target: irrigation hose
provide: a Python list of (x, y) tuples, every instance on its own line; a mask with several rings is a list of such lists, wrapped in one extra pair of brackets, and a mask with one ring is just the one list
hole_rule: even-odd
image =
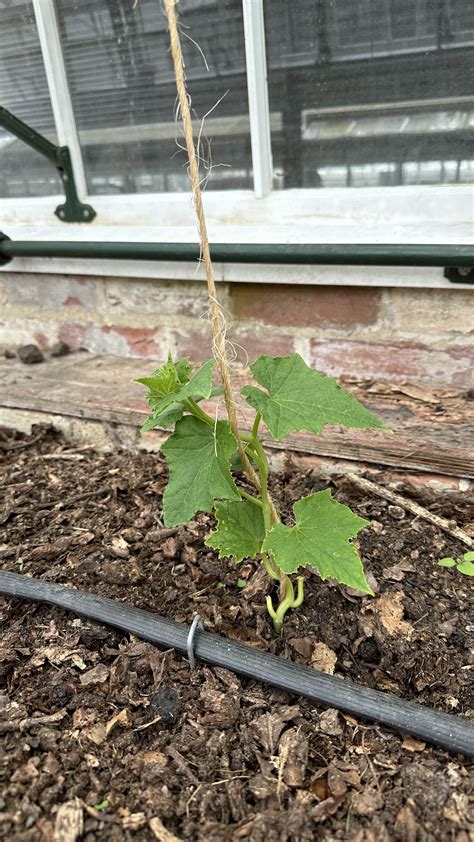
[[(372, 720), (397, 730), (408, 733), (453, 752), (474, 756), (474, 725), (460, 717), (433, 710), (414, 702), (406, 701), (380, 691), (372, 690), (343, 679), (323, 673), (205, 631), (197, 630), (194, 640), (194, 655), (199, 660), (228, 669), (243, 676), (254, 679), (354, 715)], [(166, 649), (174, 649), (186, 653), (190, 627), (138, 608), (61, 585), (51, 584), (23, 575), (0, 571), (0, 594), (51, 604), (134, 635)]]

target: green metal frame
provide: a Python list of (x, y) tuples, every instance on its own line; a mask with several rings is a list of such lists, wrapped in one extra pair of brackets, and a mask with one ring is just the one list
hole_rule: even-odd
[[(318, 264), (334, 265), (451, 267), (455, 271), (462, 269), (458, 282), (471, 283), (467, 271), (474, 266), (474, 247), (467, 245), (404, 245), (292, 244), (250, 244), (218, 243), (211, 245), (212, 258), (217, 262), (232, 263), (313, 265)], [(197, 261), (200, 256), (199, 244), (195, 243), (111, 242), (79, 241), (15, 241), (0, 233), (0, 263), (5, 263), (15, 257), (80, 258), (164, 261)]]
[(69, 150), (68, 146), (57, 146), (3, 107), (0, 107), (0, 125), (19, 139), (48, 159), (57, 169), (63, 185), (66, 199), (65, 203), (60, 205), (56, 208), (55, 213), (62, 222), (75, 222), (90, 223), (96, 217), (96, 213), (92, 206), (84, 203), (79, 200), (77, 193)]

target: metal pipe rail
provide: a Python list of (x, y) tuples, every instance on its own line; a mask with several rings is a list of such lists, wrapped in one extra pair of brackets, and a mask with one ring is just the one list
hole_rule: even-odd
[[(322, 265), (403, 266), (430, 267), (450, 267), (468, 269), (474, 265), (474, 247), (470, 245), (425, 245), (377, 244), (360, 245), (340, 244), (254, 244), (216, 243), (211, 246), (212, 259), (216, 262), (228, 263)], [(5, 264), (15, 257), (110, 259), (121, 259), (159, 261), (195, 261), (199, 259), (200, 251), (198, 243), (109, 242), (87, 241), (31, 241), (11, 240), (4, 234), (0, 234), (0, 264)], [(459, 281), (465, 281), (465, 277), (459, 277)]]

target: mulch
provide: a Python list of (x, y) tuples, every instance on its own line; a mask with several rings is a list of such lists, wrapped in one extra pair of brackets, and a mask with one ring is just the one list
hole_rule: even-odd
[[(468, 760), (409, 737), (322, 707), (220, 669), (199, 665), (193, 673), (182, 656), (48, 606), (0, 598), (1, 617), (0, 700), (0, 838), (15, 842), (126, 840), (243, 840), (274, 842), (317, 840), (389, 841), (472, 840), (473, 824)], [(0, 520), (0, 556), (2, 568), (101, 594), (188, 624), (198, 611), (208, 630), (357, 682), (461, 716), (473, 716), (472, 587), (468, 578), (435, 564), (444, 555), (460, 556), (465, 549), (455, 539), (381, 499), (368, 497), (342, 479), (330, 484), (336, 497), (372, 523), (360, 534), (360, 550), (376, 596), (372, 599), (306, 571), (306, 599), (301, 609), (288, 615), (281, 635), (276, 637), (264, 605), (268, 584), (255, 575), (255, 564), (222, 562), (203, 543), (214, 524), (211, 515), (201, 514), (182, 528), (165, 529), (161, 517), (161, 497), (167, 476), (166, 462), (157, 454), (117, 451), (106, 454), (68, 444), (52, 428), (36, 427), (29, 436), (0, 429), (3, 499)], [(286, 519), (296, 498), (326, 486), (310, 472), (295, 469), (288, 455), (285, 472), (274, 477), (272, 491)], [(433, 493), (420, 502), (474, 534), (474, 504), (459, 494), (443, 498)]]

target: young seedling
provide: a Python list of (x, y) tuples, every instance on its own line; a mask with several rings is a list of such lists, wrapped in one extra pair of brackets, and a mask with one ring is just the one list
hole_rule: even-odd
[[(222, 391), (211, 384), (215, 361), (211, 359), (194, 371), (186, 358), (175, 361), (171, 358), (152, 374), (137, 381), (148, 388), (147, 398), (151, 412), (141, 431), (147, 431), (157, 427), (175, 429), (161, 448), (169, 467), (169, 480), (163, 496), (163, 516), (166, 527), (184, 524), (200, 511), (214, 511), (218, 527), (207, 540), (206, 545), (216, 550), (221, 558), (233, 557), (238, 564), (245, 558), (260, 559), (272, 580), (279, 585), (277, 606), (269, 595), (267, 606), (276, 631), (280, 631), (287, 611), (301, 605), (303, 600), (303, 576), (297, 576), (296, 586), (290, 576), (307, 565), (316, 568), (323, 580), (329, 577), (358, 590), (371, 594), (357, 549), (351, 541), (368, 522), (334, 499), (328, 489), (305, 496), (294, 504), (294, 524), (283, 524), (268, 491), (269, 465), (259, 433), (261, 419), (274, 440), (279, 441), (291, 431), (306, 430), (318, 435), (327, 425), (341, 425), (348, 428), (382, 428), (382, 422), (332, 379), (309, 368), (299, 354), (288, 356), (260, 356), (250, 368), (257, 385), (245, 386), (240, 391), (255, 412), (251, 434), (238, 431), (251, 472), (241, 460), (229, 422), (205, 412), (200, 404)], [(255, 486), (251, 493), (243, 484), (242, 473)]]
[[(223, 557), (233, 556), (237, 564), (244, 558), (260, 558), (269, 575), (278, 585), (278, 603), (268, 596), (267, 605), (276, 630), (280, 631), (286, 612), (301, 605), (303, 598), (303, 577), (297, 576), (296, 589), (290, 575), (307, 565), (317, 568), (322, 578), (332, 577), (354, 588), (371, 593), (356, 548), (349, 542), (367, 522), (333, 499), (328, 489), (299, 500), (294, 507), (295, 524), (283, 525), (268, 489), (269, 464), (259, 435), (261, 419), (275, 440), (280, 440), (289, 432), (303, 429), (319, 434), (326, 425), (335, 424), (358, 428), (383, 427), (379, 420), (333, 380), (310, 369), (298, 354), (286, 357), (260, 356), (250, 368), (258, 386), (246, 386), (240, 391), (256, 413), (250, 434), (239, 431), (230, 374), (222, 312), (219, 307), (201, 191), (199, 167), (200, 156), (196, 151), (180, 36), (174, 0), (164, 0), (170, 38), (170, 49), (176, 78), (177, 98), (188, 159), (194, 207), (198, 225), (202, 263), (205, 269), (213, 343), (213, 357), (194, 372), (186, 358), (174, 362), (171, 358), (149, 377), (138, 379), (147, 387), (151, 414), (142, 429), (175, 427), (162, 449), (169, 466), (169, 481), (162, 499), (165, 525), (173, 526), (185, 523), (199, 511), (215, 511), (217, 529), (205, 542)], [(218, 368), (227, 420), (218, 420), (204, 411), (199, 403), (213, 396), (212, 377), (214, 365)], [(235, 475), (241, 469), (254, 490), (252, 494)]]
[(457, 570), (463, 574), (469, 576), (474, 576), (474, 551), (469, 551), (463, 554), (462, 560), (456, 559), (452, 557), (445, 557), (436, 562), (439, 566), (451, 568), (455, 566)]

